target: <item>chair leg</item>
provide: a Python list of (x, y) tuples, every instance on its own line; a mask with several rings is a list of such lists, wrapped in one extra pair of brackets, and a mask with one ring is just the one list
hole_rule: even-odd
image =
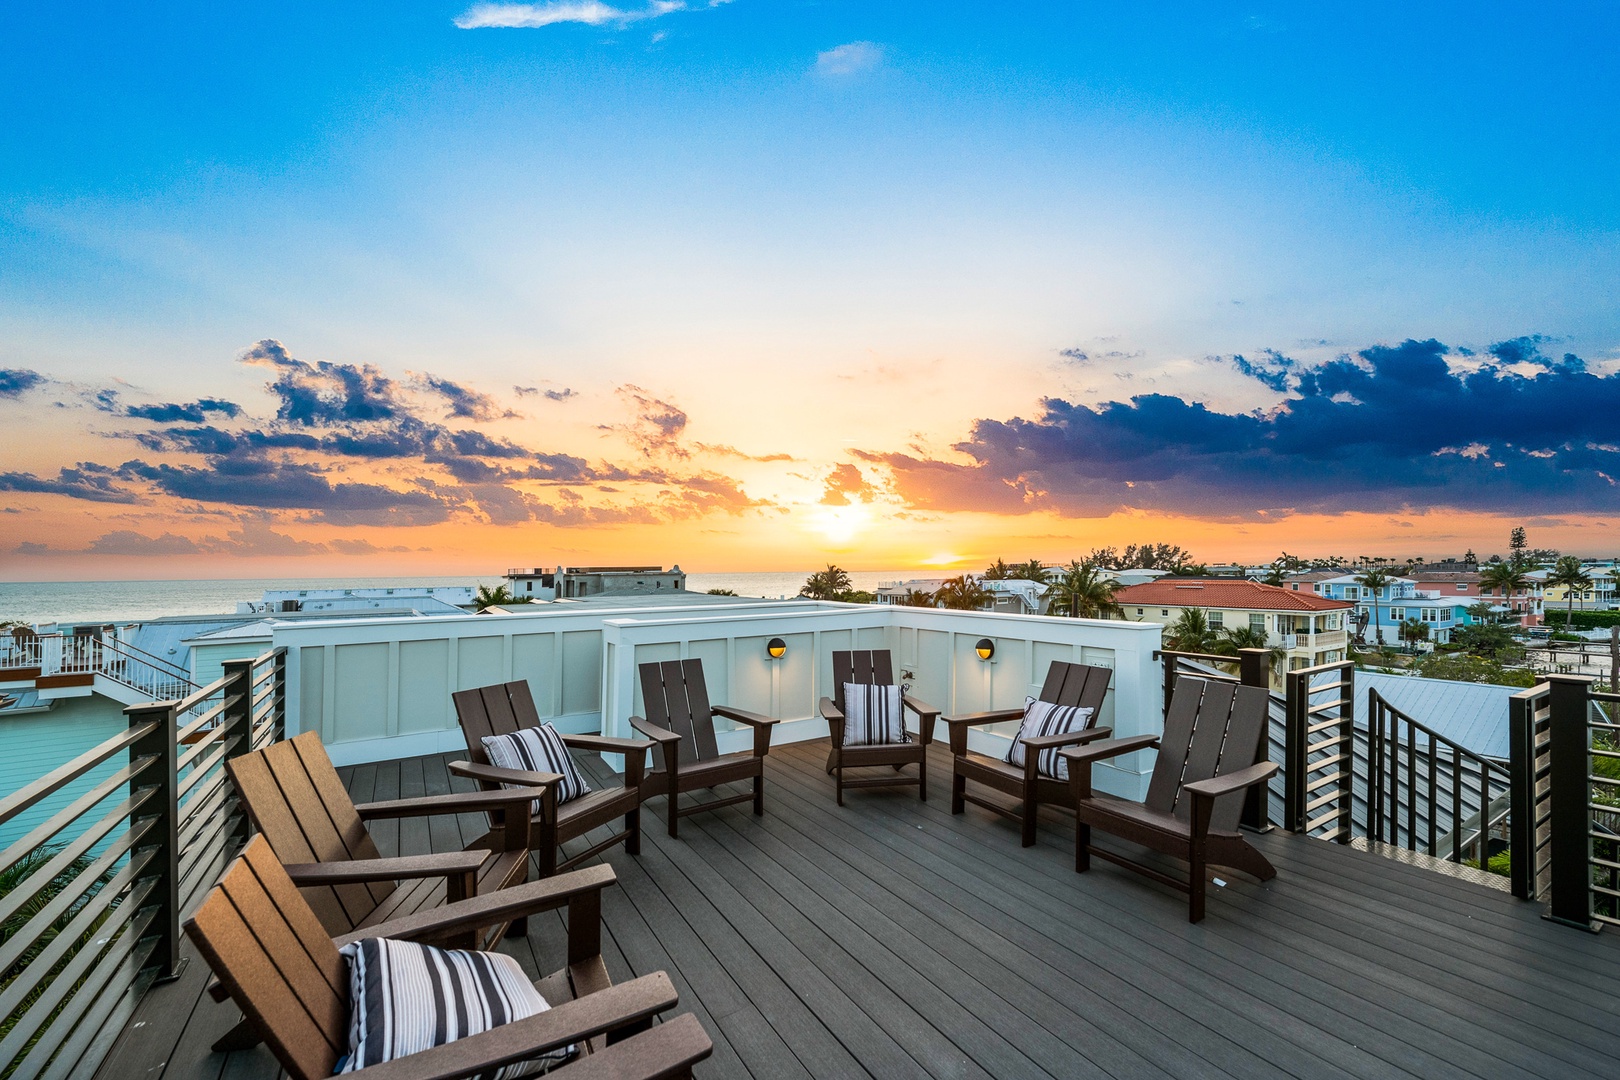
[(965, 777), (953, 769), (952, 780), (952, 791), (950, 812), (954, 815), (963, 814), (965, 807)]
[(920, 801), (926, 802), (928, 790), (927, 784), (928, 778), (928, 766), (926, 756), (919, 760), (919, 797)]
[(1189, 923), (1198, 923), (1204, 918), (1207, 883), (1208, 875), (1204, 853), (1199, 846), (1195, 846), (1190, 853), (1189, 866)]
[(679, 815), (678, 796), (671, 792), (667, 802), (667, 827), (668, 835), (673, 838), (678, 838), (678, 827)]
[(526, 938), (528, 931), (528, 917), (514, 919), (509, 925), (504, 937), (509, 938)]
[(753, 807), (754, 816), (764, 816), (764, 779), (762, 773), (753, 778), (753, 790), (754, 794)]
[(1026, 791), (1022, 806), (1021, 839), (1022, 846), (1026, 848), (1035, 845), (1038, 808), (1038, 803), (1034, 796), (1033, 792)]
[(1077, 873), (1087, 872), (1090, 868), (1090, 845), (1091, 829), (1089, 825), (1081, 821), (1077, 821), (1076, 832), (1075, 869)]
[(625, 843), (625, 849), (628, 854), (639, 857), (641, 846), (641, 808), (639, 802), (635, 809), (626, 814), (624, 820), (626, 838)]
[(844, 806), (843, 791), (843, 767), (840, 765), (834, 772), (836, 787), (836, 802), (839, 807)]
[(214, 1052), (221, 1053), (248, 1050), (259, 1045), (262, 1040), (255, 1025), (245, 1017), (213, 1043), (210, 1048)]

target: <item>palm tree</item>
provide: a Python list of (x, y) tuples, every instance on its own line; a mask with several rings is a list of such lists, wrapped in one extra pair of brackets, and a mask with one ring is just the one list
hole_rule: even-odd
[(1280, 645), (1271, 645), (1267, 634), (1262, 630), (1256, 630), (1247, 626), (1239, 626), (1222, 631), (1212, 650), (1215, 654), (1236, 656), (1241, 649), (1255, 648), (1268, 650), (1273, 668), (1277, 669), (1286, 658), (1286, 650)]
[(1123, 615), (1123, 610), (1113, 598), (1119, 586), (1117, 581), (1103, 576), (1099, 568), (1094, 564), (1071, 561), (1060, 580), (1051, 587), (1053, 598), (1051, 612), (1077, 618), (1106, 618), (1116, 614)]
[(1217, 646), (1217, 633), (1209, 626), (1206, 613), (1202, 608), (1191, 607), (1183, 609), (1177, 621), (1168, 628), (1167, 642), (1174, 649), (1181, 652), (1208, 654)]
[(518, 597), (513, 595), (506, 584), (491, 587), (480, 584), (477, 588), (474, 603), (477, 611), (481, 612), (489, 608), (519, 604), (527, 604), (532, 602), (532, 597)]
[(1560, 556), (1546, 580), (1547, 585), (1565, 587), (1568, 604), (1566, 620), (1566, 632), (1571, 628), (1573, 616), (1573, 604), (1576, 592), (1591, 589), (1593, 582), (1591, 576), (1587, 573), (1578, 556), (1571, 555)]
[(1430, 631), (1428, 626), (1419, 619), (1413, 618), (1405, 621), (1400, 628), (1401, 638), (1409, 643), (1414, 644), (1428, 639)]
[(1480, 574), (1480, 584), (1483, 590), (1501, 590), (1505, 604), (1510, 612), (1513, 612), (1512, 595), (1528, 587), (1528, 578), (1524, 567), (1516, 562), (1497, 562), (1489, 565)]
[(987, 568), (982, 576), (986, 580), (1004, 580), (1013, 576), (1014, 568), (999, 557), (994, 564)]
[(1393, 579), (1391, 574), (1380, 568), (1373, 567), (1368, 569), (1356, 578), (1357, 583), (1372, 592), (1373, 620), (1377, 645), (1382, 649), (1383, 644), (1380, 617), (1380, 606), (1379, 591), (1389, 587)]
[(935, 593), (928, 591), (908, 588), (905, 594), (897, 598), (895, 602), (898, 606), (919, 607), (937, 607)]
[(956, 610), (981, 610), (994, 601), (994, 594), (984, 588), (977, 579), (970, 575), (963, 575), (943, 581), (942, 587), (934, 595), (934, 599), (944, 608)]
[(1010, 577), (1017, 579), (1030, 580), (1043, 583), (1047, 581), (1045, 566), (1039, 558), (1028, 560), (1013, 567)]
[(799, 596), (817, 600), (836, 600), (853, 591), (852, 581), (847, 572), (833, 564), (828, 564), (826, 570), (812, 573), (799, 592)]

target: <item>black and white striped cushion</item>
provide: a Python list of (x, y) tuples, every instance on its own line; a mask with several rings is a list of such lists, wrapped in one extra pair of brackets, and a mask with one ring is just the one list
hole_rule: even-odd
[(843, 687), (846, 719), (843, 746), (894, 744), (910, 742), (910, 737), (904, 725), (901, 688), (896, 685), (844, 683)]
[[(589, 793), (590, 789), (574, 764), (565, 744), (552, 724), (545, 723), (536, 728), (523, 728), (511, 735), (482, 737), (481, 742), (491, 764), (499, 767), (527, 771), (559, 774), (563, 779), (556, 785), (556, 798), (559, 805)], [(506, 789), (525, 786), (520, 784), (502, 784)], [(537, 799), (533, 812), (540, 813), (540, 803)]]
[[(1024, 716), (1018, 733), (1013, 742), (1005, 759), (1007, 763), (1023, 768), (1026, 760), (1023, 738), (1034, 738), (1084, 730), (1089, 727), (1094, 709), (1059, 705), (1027, 697)], [(1068, 779), (1068, 767), (1058, 748), (1050, 748), (1039, 752), (1036, 766), (1038, 774), (1052, 779), (1063, 780)]]
[[(340, 1074), (408, 1056), (549, 1010), (550, 1006), (526, 976), (516, 960), (506, 954), (452, 950), (390, 939), (370, 938), (348, 944), (340, 951), (349, 963), (351, 1012), (348, 1056), (338, 1065)], [(499, 1080), (530, 1076), (572, 1056), (576, 1048), (571, 1046), (506, 1066), (493, 1074)]]

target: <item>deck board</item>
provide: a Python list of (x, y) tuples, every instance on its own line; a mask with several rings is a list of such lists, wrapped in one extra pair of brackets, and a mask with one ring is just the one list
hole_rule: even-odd
[[(1255, 839), (1280, 872), (1269, 884), (1237, 879), (1211, 891), (1207, 920), (1190, 927), (1181, 894), (1105, 863), (1084, 876), (1072, 873), (1072, 824), (1045, 810), (1038, 845), (1022, 850), (1014, 825), (971, 805), (960, 817), (948, 814), (949, 755), (933, 754), (934, 800), (924, 805), (907, 789), (846, 792), (846, 808), (835, 806), (822, 742), (776, 747), (767, 764), (767, 816), (756, 820), (745, 803), (682, 819), (680, 840), (666, 836), (663, 798), (645, 804), (643, 854), (606, 853), (620, 880), (604, 897), (604, 954), (614, 980), (664, 969), (717, 1044), (701, 1078), (792, 1077), (1090, 1077), (1144, 1080), (1185, 1077), (1527, 1078), (1612, 1077), (1620, 1060), (1620, 938), (1584, 935), (1541, 920), (1539, 908), (1492, 889), (1368, 853), (1276, 832)], [(237, 1014), (201, 995), (200, 977), (151, 990), (100, 1075), (196, 1080), (269, 1080), (281, 1073), (263, 1048), (221, 1056), (206, 1049)], [(357, 802), (471, 788), (447, 771), (451, 754), (342, 769)], [(461, 847), (486, 828), (481, 815), (372, 823), (384, 855)], [(533, 918), (528, 937), (503, 944), (533, 974), (559, 966), (563, 943), (560, 914)], [(614, 782), (600, 758), (581, 759), (592, 783)]]

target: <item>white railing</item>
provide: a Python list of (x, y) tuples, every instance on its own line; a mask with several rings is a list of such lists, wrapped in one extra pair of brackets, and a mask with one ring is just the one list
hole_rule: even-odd
[(196, 689), (185, 671), (173, 664), (128, 645), (115, 636), (68, 635), (53, 633), (0, 639), (0, 665), (11, 668), (37, 668), (39, 678), (66, 675), (91, 675), (110, 679), (149, 699), (171, 699), (181, 697)]
[[(1022, 705), (1026, 695), (1037, 692), (1053, 659), (1112, 667), (1114, 679), (1099, 721), (1121, 736), (1159, 731), (1162, 720), (1158, 624), (803, 601), (702, 606), (550, 608), (501, 615), (427, 619), (386, 618), (291, 624), (274, 628), (274, 644), (288, 649), (288, 731), (317, 730), (340, 765), (464, 749), (449, 696), (455, 690), (515, 679), (529, 681), (541, 714), (565, 730), (629, 734), (628, 717), (640, 709), (636, 664), (655, 660), (701, 657), (712, 699), (782, 719), (773, 741), (785, 742), (826, 736), (816, 701), (831, 692), (831, 652), (846, 648), (888, 648), (915, 695), (951, 714)], [(1152, 755), (1138, 754), (1119, 759), (1099, 783), (1124, 795), (1141, 796)], [(1003, 753), (1011, 733), (993, 729), (975, 736), (978, 748)], [(986, 636), (996, 644), (993, 659), (981, 662), (973, 646)], [(782, 659), (769, 659), (765, 645), (774, 636), (788, 644)], [(723, 748), (740, 736), (721, 731)]]

